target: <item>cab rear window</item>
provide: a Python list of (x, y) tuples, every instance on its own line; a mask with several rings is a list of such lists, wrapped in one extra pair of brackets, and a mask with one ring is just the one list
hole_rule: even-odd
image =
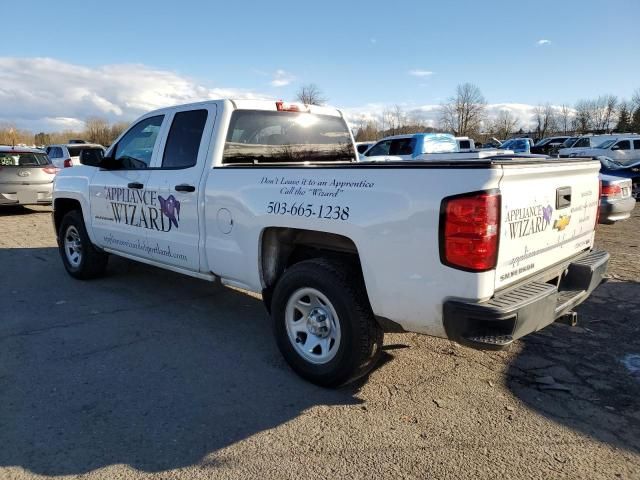
[(285, 163), (314, 162), (349, 162), (356, 161), (352, 139), (345, 121), (339, 117), (309, 113), (248, 110), (235, 110), (232, 115), (226, 141), (223, 157), (223, 164)]
[(41, 166), (48, 165), (50, 162), (46, 154), (24, 152), (0, 152), (0, 166), (6, 167), (7, 166)]

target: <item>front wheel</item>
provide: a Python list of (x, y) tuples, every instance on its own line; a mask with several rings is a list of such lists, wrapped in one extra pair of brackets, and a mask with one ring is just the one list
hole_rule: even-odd
[(288, 364), (300, 375), (313, 383), (327, 387), (335, 387), (349, 382), (367, 373), (375, 364), (381, 353), (383, 334), (373, 316), (361, 276), (355, 269), (324, 259), (314, 259), (298, 263), (287, 270), (277, 284), (272, 299), (272, 314), (275, 337), (279, 348)]
[(95, 278), (103, 275), (107, 265), (108, 258), (107, 254), (96, 249), (88, 237), (81, 212), (74, 210), (67, 213), (63, 218), (60, 225), (58, 236), (59, 251), (65, 268), (69, 274), (75, 278), (82, 279), (86, 279)]

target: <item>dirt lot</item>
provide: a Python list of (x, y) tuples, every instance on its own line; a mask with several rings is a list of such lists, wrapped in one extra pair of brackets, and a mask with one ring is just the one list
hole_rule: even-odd
[(51, 476), (131, 479), (156, 475), (162, 478), (508, 478), (640, 479), (640, 207), (631, 221), (598, 229), (598, 244), (613, 253), (609, 279), (580, 310), (580, 327), (553, 325), (500, 353), (477, 352), (444, 340), (415, 335), (386, 335), (385, 359), (364, 383), (336, 391), (321, 390), (297, 378), (282, 360), (272, 340), (268, 317), (259, 301), (241, 293), (124, 260), (112, 259), (107, 278), (82, 283), (67, 276), (58, 257), (47, 208), (0, 210), (0, 478), (4, 480)]

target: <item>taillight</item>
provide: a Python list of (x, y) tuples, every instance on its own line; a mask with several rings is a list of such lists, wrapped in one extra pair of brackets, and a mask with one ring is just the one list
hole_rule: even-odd
[(72, 167), (73, 165), (73, 164), (71, 159), (66, 159), (63, 164), (64, 168)]
[(500, 219), (501, 197), (498, 192), (479, 192), (451, 197), (444, 199), (441, 206), (440, 229), (440, 255), (442, 263), (449, 266), (467, 271), (480, 272), (495, 269), (497, 261), (500, 227)]
[(44, 173), (45, 173), (53, 175), (57, 174), (59, 170), (57, 167), (53, 166), (47, 166), (42, 169)]
[(601, 185), (601, 197), (613, 197), (620, 196), (622, 193), (622, 188), (618, 185)]
[(598, 198), (596, 216), (594, 229), (599, 224), (600, 212), (600, 199), (602, 198), (603, 190), (602, 180), (600, 178), (599, 181), (599, 193)]

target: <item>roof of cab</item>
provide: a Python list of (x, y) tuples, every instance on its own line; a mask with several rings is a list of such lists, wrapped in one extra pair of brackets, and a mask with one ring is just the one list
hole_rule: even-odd
[[(230, 103), (235, 109), (252, 110), (278, 111), (276, 104), (282, 100), (241, 99), (228, 98), (224, 99), (210, 100), (199, 102), (184, 104), (170, 106), (149, 112), (145, 116), (159, 113), (177, 108), (182, 109), (186, 107), (200, 107), (217, 103), (221, 101)], [(343, 117), (341, 110), (332, 107), (312, 105), (304, 105), (304, 109), (310, 113)], [(284, 102), (285, 104), (303, 106), (303, 104), (295, 102)]]

